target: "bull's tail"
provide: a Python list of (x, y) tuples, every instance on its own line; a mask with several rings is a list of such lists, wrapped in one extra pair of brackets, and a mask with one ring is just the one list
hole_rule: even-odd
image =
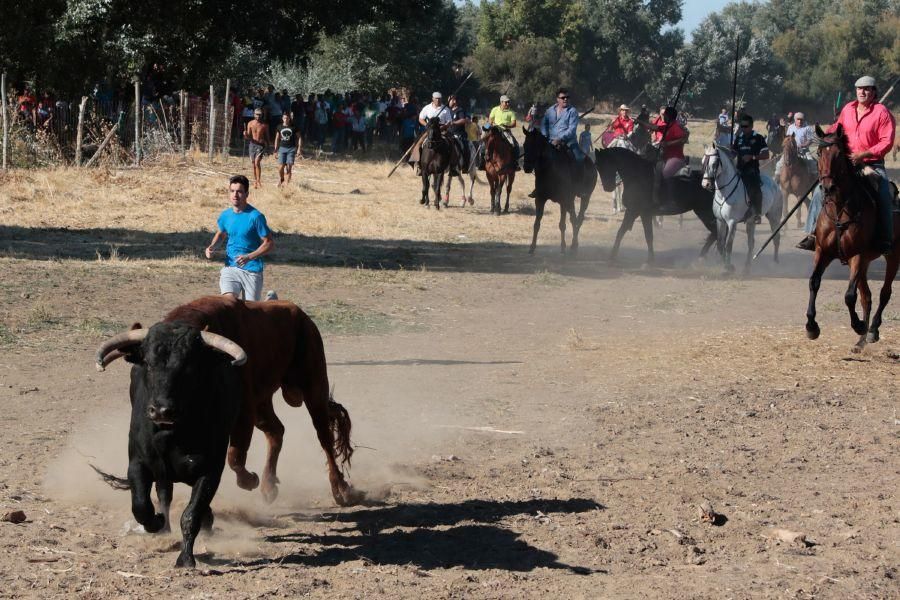
[(105, 472), (101, 470), (94, 465), (89, 463), (89, 465), (103, 480), (106, 483), (111, 487), (118, 490), (130, 490), (130, 484), (128, 480)]
[(351, 458), (354, 451), (350, 441), (352, 424), (348, 411), (340, 404), (333, 400), (333, 390), (329, 393), (328, 406), (328, 412), (329, 424), (334, 437), (334, 448), (341, 463), (350, 466)]

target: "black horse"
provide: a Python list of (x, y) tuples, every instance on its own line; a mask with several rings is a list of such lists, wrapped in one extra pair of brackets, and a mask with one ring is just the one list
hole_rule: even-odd
[(441, 190), (444, 174), (448, 171), (457, 151), (454, 143), (442, 131), (438, 117), (433, 117), (428, 122), (426, 139), (422, 142), (419, 161), (422, 181), (422, 196), (419, 203), (429, 207), (429, 176), (432, 180), (431, 185), (434, 192), (434, 205), (436, 209), (440, 209)]
[(660, 215), (674, 215), (693, 211), (710, 233), (699, 255), (704, 257), (717, 238), (717, 224), (712, 210), (713, 193), (704, 189), (701, 184), (701, 173), (693, 170), (689, 179), (675, 177), (667, 182), (671, 191), (671, 202), (659, 207), (652, 200), (654, 169), (653, 163), (624, 148), (611, 148), (603, 150), (595, 150), (595, 163), (604, 191), (611, 192), (615, 189), (617, 173), (624, 184), (622, 203), (625, 209), (623, 220), (617, 233), (610, 260), (615, 260), (624, 234), (631, 229), (636, 219), (641, 218), (648, 249), (648, 264), (655, 260), (653, 245), (653, 217)]
[[(566, 147), (556, 148), (539, 130), (523, 128), (525, 139), (523, 146), (523, 166), (526, 173), (534, 172), (535, 182), (535, 206), (536, 210), (532, 242), (528, 253), (533, 255), (546, 201), (552, 200), (560, 204), (560, 217), (559, 226), (561, 238), (560, 250), (564, 254), (566, 250), (565, 234), (566, 226), (566, 215), (568, 214), (573, 227), (572, 252), (576, 252), (578, 247), (578, 234), (597, 180), (597, 174), (587, 160), (577, 161)], [(575, 216), (574, 201), (576, 196), (580, 198), (579, 213)]]

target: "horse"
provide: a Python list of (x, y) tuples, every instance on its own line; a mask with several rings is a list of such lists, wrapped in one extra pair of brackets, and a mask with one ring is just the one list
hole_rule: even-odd
[(428, 122), (426, 139), (422, 142), (419, 161), (422, 181), (422, 195), (419, 203), (429, 207), (429, 178), (431, 178), (431, 186), (434, 192), (434, 205), (436, 209), (440, 210), (440, 194), (444, 173), (448, 170), (456, 152), (454, 145), (442, 132), (438, 117), (432, 117)]
[(609, 148), (604, 150), (595, 149), (595, 165), (605, 191), (612, 192), (616, 189), (617, 177), (621, 179), (623, 186), (622, 203), (625, 213), (617, 234), (610, 256), (610, 261), (616, 260), (621, 242), (626, 232), (630, 230), (639, 216), (643, 225), (648, 251), (647, 264), (652, 264), (655, 259), (653, 244), (653, 218), (661, 214), (673, 215), (693, 211), (710, 232), (701, 250), (700, 256), (705, 256), (716, 239), (716, 223), (712, 211), (712, 193), (700, 185), (699, 173), (692, 172), (690, 179), (674, 178), (669, 181), (672, 192), (672, 206), (660, 207), (653, 202), (653, 190), (654, 164), (638, 155), (623, 148)]
[[(891, 298), (892, 284), (900, 264), (900, 215), (897, 211), (897, 188), (894, 184), (895, 208), (893, 214), (893, 249), (886, 257), (885, 275), (877, 310), (870, 323), (872, 299), (867, 276), (869, 264), (881, 255), (873, 248), (877, 214), (875, 192), (864, 178), (856, 175), (849, 159), (849, 148), (841, 124), (833, 132), (826, 135), (817, 124), (816, 131), (820, 139), (818, 163), (818, 172), (823, 191), (823, 206), (816, 223), (815, 234), (816, 242), (812, 273), (809, 280), (810, 293), (807, 313), (806, 334), (809, 339), (818, 339), (821, 330), (816, 321), (815, 302), (824, 271), (835, 258), (850, 266), (849, 284), (845, 294), (845, 302), (850, 314), (851, 327), (860, 337), (852, 350), (859, 353), (866, 344), (879, 341), (883, 310)], [(863, 318), (858, 317), (856, 312), (857, 292), (861, 298)]]
[[(556, 148), (538, 129), (527, 129), (523, 127), (525, 138), (523, 146), (524, 162), (523, 166), (526, 173), (534, 173), (535, 181), (535, 218), (529, 254), (534, 254), (538, 234), (546, 202), (551, 199), (560, 205), (560, 253), (566, 254), (565, 232), (566, 228), (566, 217), (568, 213), (573, 229), (571, 249), (573, 254), (578, 250), (578, 235), (597, 180), (596, 172), (587, 157), (580, 161), (571, 156), (569, 148)], [(576, 218), (574, 205), (576, 195), (580, 200), (579, 211)]]
[[(446, 187), (443, 199), (444, 207), (449, 206), (450, 192), (451, 187), (454, 177), (459, 181), (462, 192), (461, 207), (465, 206), (467, 201), (470, 205), (474, 204), (473, 190), (477, 177), (478, 170), (475, 158), (476, 151), (471, 142), (462, 137), (461, 143), (468, 145), (468, 161), (466, 161), (464, 154), (456, 147), (457, 151), (455, 154), (456, 162), (451, 164), (447, 179)], [(466, 197), (466, 185), (462, 175), (467, 173), (469, 180), (469, 193)]]
[[(713, 212), (717, 220), (718, 244), (719, 252), (723, 259), (726, 269), (731, 272), (734, 268), (731, 262), (732, 250), (738, 223), (745, 221), (748, 240), (748, 252), (744, 267), (744, 274), (749, 273), (755, 241), (755, 220), (749, 212), (749, 195), (732, 160), (733, 154), (728, 148), (712, 144), (705, 148), (703, 163), (703, 186), (707, 189), (716, 189), (713, 201)], [(770, 177), (762, 175), (762, 211), (768, 220), (773, 233), (777, 230), (781, 221), (783, 198), (780, 189)], [(780, 234), (774, 236), (774, 262), (778, 262)], [(727, 155), (724, 160), (722, 154)]]
[[(817, 176), (809, 171), (806, 164), (806, 160), (801, 156), (793, 134), (784, 138), (782, 149), (782, 163), (778, 181), (785, 202), (783, 208), (787, 211), (787, 200), (792, 193), (798, 199), (807, 192), (816, 180)], [(800, 209), (797, 213), (797, 227), (801, 227), (801, 220)], [(810, 199), (806, 198), (805, 203), (808, 209)]]
[(506, 185), (506, 201), (503, 213), (508, 215), (511, 188), (515, 179), (516, 167), (516, 160), (513, 146), (507, 139), (498, 126), (492, 126), (488, 132), (484, 134), (482, 143), (485, 160), (485, 170), (490, 189), (491, 199), (491, 213), (501, 214), (501, 199), (503, 186)]
[[(604, 144), (604, 148), (623, 148), (637, 154), (638, 150), (628, 137), (622, 135), (618, 135), (609, 140), (609, 142)], [(617, 183), (612, 195), (612, 199), (613, 213), (616, 214), (625, 209), (622, 203), (623, 188), (621, 178), (617, 176)]]

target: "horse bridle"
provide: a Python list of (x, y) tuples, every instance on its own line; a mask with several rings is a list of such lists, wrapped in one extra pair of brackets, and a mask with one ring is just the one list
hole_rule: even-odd
[[(717, 162), (721, 160), (719, 155), (717, 147), (714, 154), (704, 154), (703, 165), (703, 180), (712, 179), (715, 184), (719, 166), (715, 165), (715, 172), (712, 176), (709, 173), (711, 159), (714, 155)], [(734, 186), (727, 195), (723, 195), (723, 200), (720, 204), (716, 199), (714, 194), (713, 198), (714, 202), (720, 207), (725, 205), (733, 194), (737, 191), (740, 186), (736, 182)], [(740, 177), (740, 173), (737, 169), (731, 179), (718, 189), (725, 189)], [(746, 197), (746, 189), (745, 194)]]

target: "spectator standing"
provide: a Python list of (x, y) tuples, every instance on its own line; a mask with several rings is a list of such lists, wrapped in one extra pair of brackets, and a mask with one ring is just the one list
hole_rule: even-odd
[(377, 123), (377, 117), (379, 113), (376, 101), (372, 100), (371, 99), (365, 107), (363, 112), (366, 123), (365, 135), (367, 148), (371, 149), (374, 142), (374, 134)]
[(366, 149), (365, 137), (366, 131), (366, 120), (364, 115), (360, 110), (358, 105), (353, 108), (353, 111), (349, 119), (351, 140), (351, 150), (355, 151), (360, 147), (364, 153)]
[(400, 121), (399, 137), (400, 152), (405, 153), (415, 142), (416, 136), (417, 114), (413, 108), (409, 108), (402, 110), (399, 117)]
[(281, 105), (281, 101), (280, 94), (274, 91), (274, 86), (270, 84), (268, 87), (265, 99), (266, 103), (266, 107), (268, 114), (268, 122), (270, 127), (270, 131), (276, 129), (280, 125), (283, 112)]
[(343, 152), (346, 145), (346, 141), (348, 118), (343, 102), (340, 102), (332, 118), (333, 137), (332, 138), (332, 154)]
[(316, 103), (316, 106), (314, 112), (314, 119), (316, 131), (316, 143), (317, 149), (321, 151), (323, 147), (329, 119), (327, 110), (323, 100), (319, 99)]
[(226, 239), (225, 264), (220, 274), (220, 293), (258, 302), (261, 298), (264, 265), (262, 257), (273, 249), (274, 243), (265, 216), (248, 202), (249, 190), (249, 182), (244, 175), (230, 177), (229, 184), (229, 195), (231, 206), (222, 212), (217, 221), (215, 234), (205, 252), (206, 259), (211, 259), (220, 240)]
[(290, 105), (290, 113), (292, 120), (292, 125), (299, 135), (304, 135), (306, 118), (306, 109), (302, 94), (296, 94)]

